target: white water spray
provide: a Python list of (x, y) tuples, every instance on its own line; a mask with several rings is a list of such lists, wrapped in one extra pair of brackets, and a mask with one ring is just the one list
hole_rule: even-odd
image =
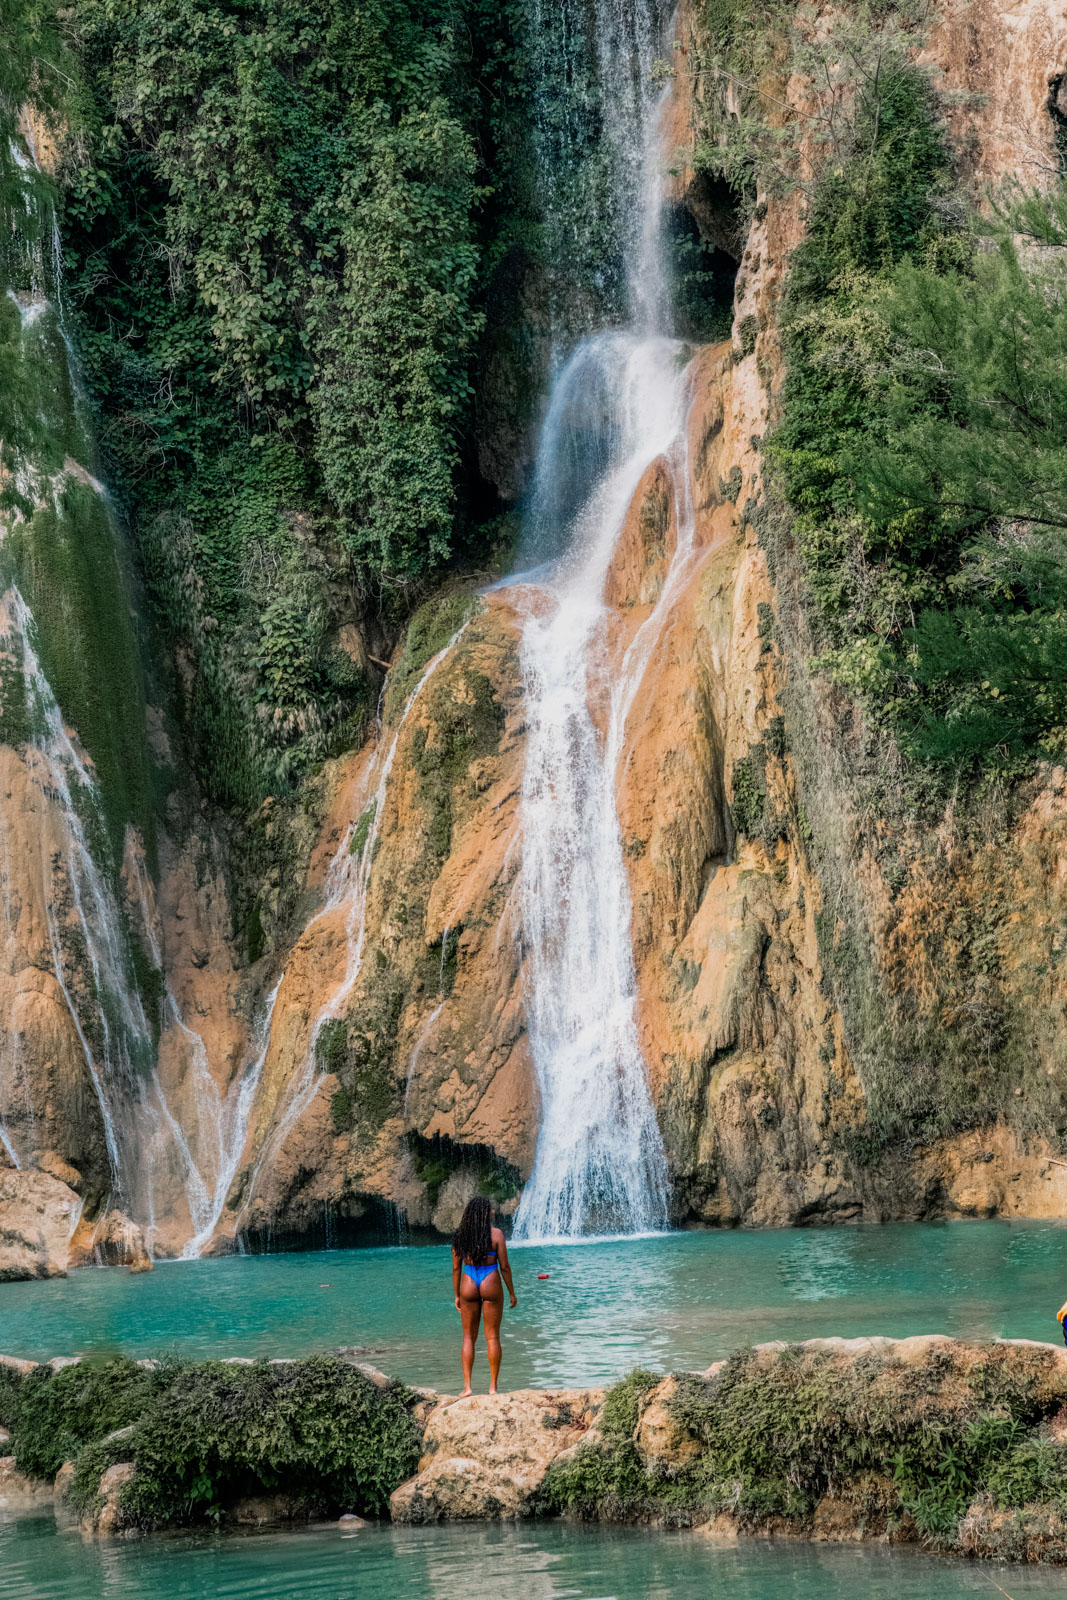
[[(67, 733), (53, 693), (35, 651), (31, 614), (18, 588), (12, 585), (0, 600), (0, 640), (8, 657), (20, 663), (27, 717), (33, 735), (24, 755), (32, 780), (60, 814), (60, 849), (53, 854), (42, 850), (43, 900), (53, 972), (79, 1043), (98, 1106), (111, 1175), (117, 1195), (128, 1202), (135, 1189), (135, 1160), (120, 1108), (138, 1096), (140, 1080), (153, 1049), (151, 1032), (139, 997), (128, 981), (121, 919), (113, 893), (100, 872), (90, 847), (85, 817), (102, 827), (96, 780)], [(90, 994), (84, 997), (74, 972), (83, 962), (89, 981)]]
[[(667, 1166), (638, 1037), (629, 886), (617, 813), (616, 787), (628, 716), (656, 640), (691, 560), (694, 534), (686, 434), (689, 391), (683, 350), (663, 333), (670, 299), (661, 241), (662, 188), (658, 123), (663, 100), (651, 73), (656, 34), (652, 5), (640, 0), (625, 9), (603, 0), (595, 7), (598, 72), (605, 94), (604, 136), (613, 143), (617, 169), (618, 243), (626, 261), (630, 329), (598, 333), (580, 343), (556, 378), (543, 428), (530, 505), (531, 549), (556, 563), (517, 594), (525, 615), (521, 651), (528, 733), (522, 795), (523, 844), (522, 907), (528, 951), (526, 1007), (532, 1053), (541, 1097), (541, 1124), (534, 1167), (516, 1215), (516, 1238), (535, 1239), (662, 1230), (670, 1220)], [(630, 503), (646, 469), (662, 456), (673, 484), (677, 543), (660, 601), (635, 634), (620, 664), (609, 659), (604, 583)]]

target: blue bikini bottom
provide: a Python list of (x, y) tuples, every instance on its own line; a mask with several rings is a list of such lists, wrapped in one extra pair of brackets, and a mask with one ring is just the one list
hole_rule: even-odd
[(497, 1265), (493, 1264), (485, 1266), (474, 1266), (465, 1264), (463, 1268), (464, 1274), (471, 1278), (475, 1284), (480, 1286), (490, 1275), (498, 1270)]

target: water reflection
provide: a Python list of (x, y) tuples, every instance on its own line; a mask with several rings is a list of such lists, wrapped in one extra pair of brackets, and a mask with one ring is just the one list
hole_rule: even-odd
[(704, 1600), (719, 1594), (733, 1600), (844, 1600), (861, 1594), (868, 1600), (958, 1600), (1002, 1590), (1021, 1600), (1065, 1600), (1067, 1573), (940, 1560), (912, 1550), (876, 1547), (845, 1549), (748, 1541), (733, 1547), (715, 1545), (699, 1534), (574, 1527), (560, 1524), (420, 1529), (367, 1528), (354, 1537), (342, 1537), (335, 1528), (249, 1535), (191, 1535), (83, 1543), (78, 1534), (55, 1532), (50, 1516), (6, 1521), (0, 1514), (0, 1562), (5, 1600), (174, 1600), (377, 1600), (394, 1593), (408, 1600), (467, 1600), (473, 1584), (489, 1583), (498, 1600)]

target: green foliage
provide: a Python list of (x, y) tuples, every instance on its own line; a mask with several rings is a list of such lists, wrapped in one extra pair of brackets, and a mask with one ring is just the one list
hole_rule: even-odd
[[(23, 1378), (0, 1376), (0, 1408), (11, 1431), (19, 1470), (49, 1479), (67, 1458), (76, 1461), (71, 1504), (80, 1511), (94, 1503), (101, 1472), (115, 1460), (133, 1461), (137, 1475), (123, 1495), (123, 1516), (145, 1528), (220, 1518), (243, 1495), (266, 1492), (282, 1493), (312, 1516), (355, 1510), (371, 1515), (382, 1512), (393, 1489), (416, 1469), (420, 1437), (408, 1408), (409, 1394), (397, 1383), (380, 1390), (356, 1368), (334, 1357), (318, 1357), (284, 1364), (164, 1363), (146, 1369), (122, 1358), (90, 1360), (56, 1373), (40, 1368)], [(121, 1440), (107, 1440), (119, 1428), (127, 1430)]]
[(441, 1188), (453, 1173), (460, 1171), (474, 1175), (478, 1193), (501, 1204), (518, 1194), (522, 1181), (519, 1170), (487, 1146), (459, 1144), (442, 1135), (429, 1139), (415, 1133), (409, 1133), (408, 1140), (417, 1176), (426, 1187), (430, 1208), (436, 1206)]
[(376, 813), (376, 802), (372, 801), (361, 814), (354, 829), (349, 846), (349, 854), (361, 857), (366, 846)]
[(356, 1105), (352, 1090), (343, 1086), (335, 1090), (330, 1099), (331, 1122), (335, 1133), (342, 1134), (351, 1132), (355, 1124), (356, 1116)]
[(399, 713), (431, 660), (444, 648), (466, 622), (482, 608), (481, 600), (470, 591), (452, 590), (434, 596), (417, 609), (409, 622), (401, 655), (390, 673), (387, 714), (391, 717)]
[(180, 1369), (169, 1362), (148, 1370), (125, 1358), (91, 1358), (53, 1373), (49, 1367), (38, 1367), (23, 1378), (6, 1401), (5, 1424), (12, 1432), (12, 1443), (19, 1470), (35, 1477), (53, 1478), (63, 1462), (74, 1457), (84, 1445), (137, 1421), (175, 1379)]
[(491, 682), (483, 673), (469, 672), (463, 678), (461, 699), (443, 685), (429, 691), (432, 696), (427, 722), (418, 725), (411, 740), (411, 762), (419, 780), (419, 794), (427, 812), (427, 836), (431, 847), (440, 859), (448, 855), (451, 845), (456, 792), (473, 761), (497, 751), (505, 720), (504, 708), (497, 702)]
[(35, 621), (36, 647), (44, 673), (66, 718), (74, 727), (93, 759), (114, 862), (121, 862), (126, 823), (136, 823), (150, 852), (154, 849), (153, 790), (145, 731), (145, 687), (139, 642), (133, 626), (131, 596), (122, 563), (122, 547), (101, 496), (86, 485), (68, 479), (53, 502), (42, 505), (28, 522), (16, 523), (7, 541), (7, 552)]
[(407, 1393), (397, 1383), (382, 1391), (353, 1366), (335, 1358), (318, 1357), (277, 1366), (264, 1361), (247, 1367), (208, 1363), (185, 1369), (138, 1426), (132, 1454), (137, 1476), (124, 1495), (124, 1511), (142, 1526), (155, 1526), (217, 1518), (241, 1495), (265, 1491), (285, 1494), (304, 1506), (308, 1514), (335, 1515), (345, 1509), (371, 1515), (381, 1513), (396, 1486), (415, 1471), (419, 1453), (419, 1434), (405, 1402)]
[(329, 1073), (338, 1072), (347, 1055), (347, 1025), (339, 1019), (327, 1018), (319, 1028), (315, 1042), (316, 1064), (320, 1072)]
[(10, 1430), (15, 1423), (22, 1383), (22, 1376), (17, 1369), (0, 1364), (0, 1425)]
[(681, 1373), (665, 1401), (670, 1426), (682, 1444), (662, 1464), (645, 1460), (636, 1442), (640, 1417), (654, 1377), (637, 1372), (609, 1393), (601, 1418), (600, 1438), (549, 1470), (542, 1489), (543, 1508), (614, 1519), (637, 1516), (684, 1522), (717, 1510), (729, 1510), (753, 1531), (769, 1518), (808, 1520), (821, 1497), (830, 1494), (851, 1504), (859, 1516), (877, 1514), (883, 1524), (909, 1514), (928, 1541), (951, 1548), (960, 1518), (978, 1495), (989, 1494), (1005, 1508), (1060, 1498), (1067, 1452), (1049, 1443), (1038, 1429), (1060, 1400), (1047, 1354), (1021, 1372), (994, 1349), (983, 1359), (932, 1352), (918, 1368), (876, 1354), (845, 1362), (796, 1347), (771, 1359), (751, 1351), (737, 1351), (713, 1380)]
[(501, 143), (521, 101), (512, 31), (514, 6), (481, 0), (376, 0), (355, 10), (334, 0), (312, 11), (286, 0), (88, 0), (71, 19), (86, 85), (79, 138), (66, 149), (64, 239), (71, 301), (110, 473), (129, 515), (156, 610), (188, 666), (179, 689), (192, 753), (213, 797), (243, 809), (301, 780), (318, 760), (352, 743), (371, 708), (368, 687), (337, 642), (341, 620), (369, 609), (376, 592), (438, 567), (455, 550), (473, 365), (487, 287), (508, 213), (511, 156)]
[(762, 747), (756, 747), (756, 752), (738, 759), (734, 766), (732, 775), (733, 791), (731, 814), (735, 830), (741, 837), (754, 838), (760, 834), (766, 805), (765, 757)]
[[(16, 159), (14, 142), (20, 111), (28, 106), (51, 128), (69, 115), (74, 99), (76, 65), (69, 48), (69, 14), (54, 0), (0, 0), (0, 210), (13, 203), (21, 205), (28, 181), (35, 189), (39, 202), (51, 198), (51, 184), (39, 172), (28, 176)], [(20, 220), (32, 230), (45, 211), (40, 204)]]
[[(1043, 197), (1013, 191), (989, 227), (991, 249), (945, 201), (949, 159), (929, 86), (916, 69), (902, 66), (877, 96), (861, 98), (849, 159), (824, 171), (812, 195), (806, 238), (794, 254), (789, 281), (783, 417), (770, 445), (789, 502), (822, 666), (862, 702), (873, 725), (889, 732), (905, 755), (937, 768), (1023, 771), (1038, 754), (1056, 757), (1067, 747), (1067, 574), (1057, 530), (1067, 525), (1067, 283), (1059, 248), (1067, 212), (1067, 190)], [(1034, 242), (1022, 252), (1012, 235), (1021, 231)]]
[(406, 1000), (407, 989), (379, 949), (374, 956), (374, 982), (365, 1000), (343, 1021), (328, 1022), (320, 1032), (320, 1042), (325, 1034), (325, 1044), (320, 1046), (319, 1066), (336, 1074), (340, 1084), (331, 1098), (331, 1114), (336, 1132), (348, 1132), (359, 1126), (376, 1132), (397, 1109), (398, 1089), (396, 1051), (401, 1017)]

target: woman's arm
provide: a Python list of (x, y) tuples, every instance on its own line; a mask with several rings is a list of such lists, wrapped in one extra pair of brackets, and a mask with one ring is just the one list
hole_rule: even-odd
[(508, 1257), (506, 1242), (502, 1231), (494, 1229), (493, 1233), (499, 1268), (501, 1276), (509, 1291), (511, 1308), (515, 1308), (517, 1301), (513, 1285), (512, 1274)]
[(460, 1288), (461, 1270), (462, 1264), (459, 1256), (453, 1248), (452, 1255), (452, 1264), (453, 1286), (455, 1304), (457, 1311), (460, 1310)]

